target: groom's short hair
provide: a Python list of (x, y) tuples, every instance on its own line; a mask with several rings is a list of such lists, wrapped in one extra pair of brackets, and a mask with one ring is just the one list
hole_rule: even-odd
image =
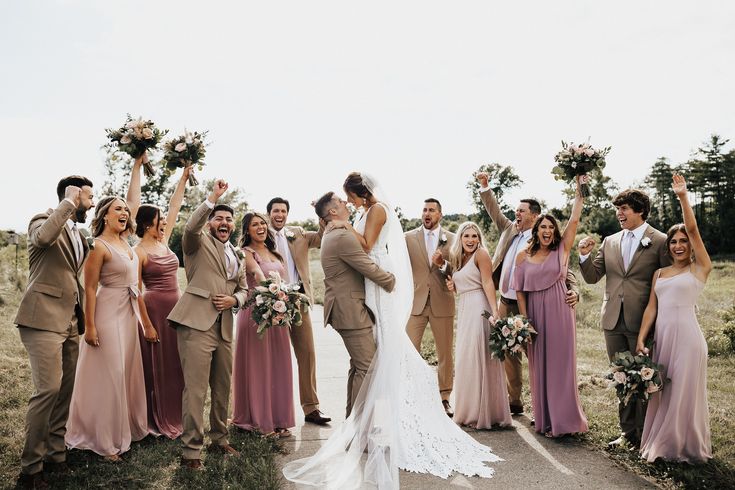
[(325, 194), (317, 200), (314, 206), (317, 216), (321, 219), (327, 220), (328, 216), (328, 211), (332, 202), (335, 193), (330, 191)]
[(527, 198), (525, 199), (521, 199), (520, 203), (525, 203), (529, 205), (529, 210), (532, 214), (537, 215), (541, 214), (541, 207), (540, 202), (536, 200), (531, 198)]
[(626, 189), (615, 196), (612, 202), (614, 206), (618, 207), (627, 204), (636, 213), (641, 213), (643, 221), (647, 219), (650, 209), (650, 198), (646, 193), (638, 189)]
[(78, 175), (72, 175), (63, 178), (58, 182), (56, 192), (60, 203), (65, 197), (66, 187), (72, 185), (81, 188), (85, 186), (93, 187), (93, 184), (91, 180), (85, 177)]
[(290, 205), (289, 201), (283, 198), (279, 197), (275, 197), (269, 201), (266, 209), (268, 214), (270, 214), (272, 209), (275, 204), (283, 204), (286, 206), (287, 212), (290, 212)]
[(439, 212), (442, 212), (442, 207), (440, 201), (435, 198), (431, 197), (424, 199), (424, 203), (435, 203), (437, 206)]

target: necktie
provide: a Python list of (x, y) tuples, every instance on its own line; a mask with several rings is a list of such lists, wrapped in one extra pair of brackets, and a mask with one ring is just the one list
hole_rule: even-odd
[(510, 282), (512, 278), (515, 267), (518, 250), (519, 245), (521, 242), (522, 233), (519, 233), (514, 239), (512, 246), (512, 252), (510, 258), (511, 262), (507, 268), (507, 273), (504, 278), (502, 286), (503, 286), (503, 290), (500, 292), (508, 293), (510, 286)]
[(226, 268), (228, 276), (228, 279), (232, 279), (236, 276), (237, 272), (237, 267), (236, 256), (233, 249), (232, 250), (232, 246), (229, 242), (225, 242), (225, 247)]
[(434, 232), (430, 230), (427, 234), (426, 241), (426, 245), (428, 258), (430, 265), (432, 262), (432, 257), (436, 247), (435, 248), (434, 241)]
[(624, 253), (623, 257), (624, 261), (624, 266), (626, 271), (628, 270), (634, 251), (635, 237), (632, 231), (627, 231), (626, 240), (624, 244)]
[(81, 262), (82, 256), (82, 245), (80, 241), (80, 238), (76, 222), (72, 226), (72, 241), (75, 252), (77, 263)]
[(276, 233), (277, 241), (277, 250), (282, 257), (284, 261), (287, 277), (287, 281), (290, 283), (292, 279), (291, 277), (291, 266), (289, 258), (288, 249), (287, 238), (286, 240), (284, 229), (283, 229)]

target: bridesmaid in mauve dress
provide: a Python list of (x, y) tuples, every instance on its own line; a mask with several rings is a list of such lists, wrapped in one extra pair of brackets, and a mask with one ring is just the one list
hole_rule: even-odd
[[(182, 434), (182, 396), (184, 383), (177, 343), (176, 331), (169, 326), (167, 318), (180, 296), (177, 274), (179, 266), (178, 258), (167, 246), (182, 203), (190, 168), (184, 170), (169, 203), (168, 215), (163, 215), (158, 207), (145, 204), (139, 207), (135, 215), (136, 233), (141, 239), (135, 248), (140, 264), (140, 284), (145, 286), (144, 294), (138, 300), (143, 302), (141, 317), (143, 328), (139, 329), (146, 390), (146, 398), (148, 409), (148, 424), (150, 432), (174, 439)], [(136, 202), (136, 194), (131, 194), (140, 184), (140, 169), (134, 167), (127, 201)], [(145, 339), (145, 331), (156, 332), (153, 338)]]
[[(233, 375), (233, 424), (243, 429), (286, 437), (292, 435), (288, 428), (295, 426), (290, 339), (287, 327), (273, 327), (266, 330), (260, 339), (256, 332), (257, 326), (252, 318), (252, 307), (238, 312)], [(274, 271), (285, 277), (285, 272), (280, 255), (276, 252), (275, 239), (268, 226), (268, 217), (259, 213), (247, 213), (243, 219), (242, 244), (245, 248), (248, 285), (251, 289)]]
[(455, 403), (454, 420), (459, 424), (481, 429), (489, 429), (495, 426), (511, 426), (512, 422), (507, 396), (505, 371), (501, 362), (491, 356), (488, 341), (491, 327), (488, 321), (480, 315), (485, 311), (490, 312), (494, 318), (498, 318), (497, 303), (492, 276), (492, 260), (484, 247), (481, 231), (475, 223), (466, 222), (459, 227), (449, 260), (453, 273), (448, 285), (459, 293), (457, 320), (455, 378)]
[(648, 305), (644, 313), (637, 343), (637, 352), (650, 353), (644, 344), (655, 321), (653, 361), (664, 366), (666, 375), (670, 380), (662, 392), (654, 393), (648, 403), (641, 443), (641, 457), (652, 463), (659, 457), (666, 460), (693, 463), (706, 462), (712, 455), (707, 395), (707, 368), (708, 348), (696, 317), (695, 302), (702, 291), (713, 266), (698, 230), (695, 216), (688, 199), (685, 180), (681, 175), (674, 175), (672, 186), (681, 203), (685, 224), (674, 225), (667, 233), (667, 251), (673, 259), (673, 264), (656, 272)]
[(138, 335), (138, 283), (138, 258), (122, 236), (131, 228), (127, 204), (121, 198), (107, 197), (98, 203), (92, 225), (93, 235), (97, 238), (85, 266), (85, 306), (86, 328), (77, 366), (66, 436), (67, 447), (91, 450), (111, 461), (119, 461), (119, 455), (128, 450), (132, 441), (140, 440), (148, 434), (143, 374)]
[(581, 406), (577, 384), (575, 311), (566, 304), (566, 281), (569, 251), (573, 245), (584, 201), (579, 190), (580, 181), (587, 181), (586, 176), (577, 177), (577, 190), (571, 216), (563, 234), (559, 232), (559, 225), (551, 214), (541, 214), (535, 222), (528, 248), (518, 254), (511, 287), (518, 292), (519, 313), (527, 317), (538, 333), (528, 349), (528, 356), (533, 413), (535, 420), (535, 430), (549, 437), (556, 437), (572, 433), (587, 432), (588, 424)]

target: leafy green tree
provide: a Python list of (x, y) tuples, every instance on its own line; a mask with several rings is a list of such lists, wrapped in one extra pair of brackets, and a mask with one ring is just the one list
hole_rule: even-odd
[[(585, 200), (579, 229), (579, 233), (594, 234), (604, 237), (615, 233), (620, 230), (612, 200), (618, 191), (618, 185), (608, 176), (604, 175), (600, 169), (596, 168), (589, 175), (591, 180), (590, 184), (590, 194)], [(569, 217), (575, 193), (572, 183), (563, 191), (568, 202), (563, 209), (552, 209), (551, 213), (559, 220), (565, 220)]]
[(649, 215), (648, 222), (653, 226), (660, 230), (666, 230), (674, 224), (680, 222), (681, 218), (677, 198), (671, 188), (672, 176), (678, 169), (671, 166), (666, 157), (659, 157), (652, 167), (650, 172), (644, 180), (644, 185), (651, 193), (651, 211)]
[[(105, 170), (105, 180), (101, 188), (101, 195), (112, 195), (124, 197), (128, 188), (132, 169), (133, 159), (126, 154), (109, 149), (107, 149), (104, 166)], [(156, 170), (155, 175), (151, 178), (143, 178), (144, 183), (141, 187), (141, 203), (151, 204), (165, 209), (176, 185), (170, 182), (171, 172), (158, 162), (151, 162)]]

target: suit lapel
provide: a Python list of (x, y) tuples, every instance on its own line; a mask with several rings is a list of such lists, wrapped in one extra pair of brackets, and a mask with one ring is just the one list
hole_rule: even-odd
[(624, 276), (626, 272), (622, 255), (621, 243), (624, 233), (620, 232), (616, 235), (618, 236), (613, 236), (611, 243), (611, 252), (615, 258), (615, 262)]
[(424, 256), (424, 262), (431, 271), (432, 265), (429, 258), (428, 251), (426, 247), (426, 243), (424, 229), (425, 228), (421, 227), (417, 230), (416, 238), (419, 243), (420, 250), (421, 250)]
[(69, 230), (65, 222), (64, 227), (65, 245), (67, 253), (70, 257), (69, 263), (73, 266), (75, 271), (78, 271), (81, 263), (77, 261), (76, 250), (74, 246), (72, 241), (73, 239)]
[[(633, 268), (638, 258), (643, 252), (644, 249), (640, 243), (639, 243), (638, 247), (634, 253), (633, 257), (631, 259), (629, 266), (628, 271), (632, 271)], [(653, 240), (653, 229), (649, 224), (644, 233), (643, 238), (649, 238), (649, 240)]]
[(224, 248), (223, 244), (209, 234), (208, 234), (211, 241), (215, 249), (215, 253), (218, 255), (219, 259), (220, 267), (220, 271), (227, 280), (228, 276), (226, 265), (226, 260)]

